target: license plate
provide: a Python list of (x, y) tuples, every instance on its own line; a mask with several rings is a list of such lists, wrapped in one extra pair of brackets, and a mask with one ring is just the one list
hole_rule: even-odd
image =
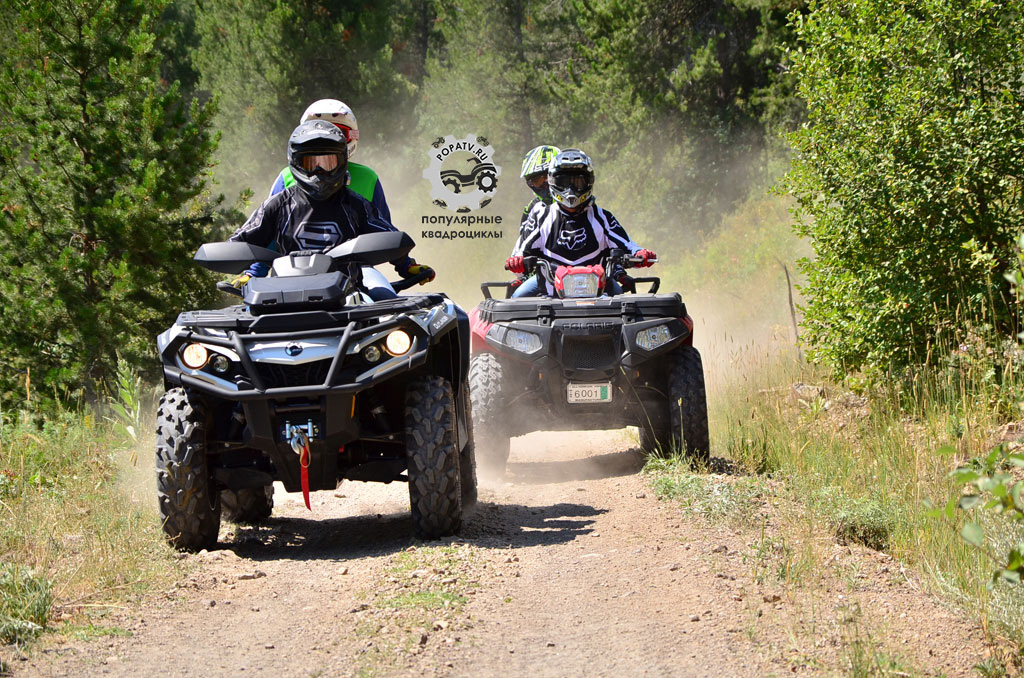
[(582, 403), (611, 402), (612, 398), (612, 387), (610, 383), (592, 383), (588, 384), (570, 383), (567, 387), (567, 403)]

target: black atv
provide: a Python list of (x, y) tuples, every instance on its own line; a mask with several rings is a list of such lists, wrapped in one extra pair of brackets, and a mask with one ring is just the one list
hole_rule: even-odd
[[(643, 261), (614, 249), (601, 265), (581, 267), (552, 266), (545, 259), (525, 258), (527, 272), (535, 271), (557, 296), (510, 299), (512, 282), (488, 282), (481, 285), (485, 300), (470, 312), (473, 356), (469, 376), (480, 463), (492, 472), (503, 473), (509, 453), (511, 437), (539, 430), (574, 430), (611, 429), (634, 425), (639, 428), (641, 447), (649, 453), (666, 455), (678, 450), (697, 460), (709, 459), (709, 440), (705, 386), (700, 354), (693, 346), (693, 325), (679, 294), (656, 294), (661, 281), (656, 277), (631, 278), (624, 272)], [(614, 294), (609, 272), (620, 280), (623, 293)], [(491, 288), (505, 288), (505, 299), (492, 299)], [(647, 294), (636, 294), (636, 284), (651, 284)]]
[[(222, 309), (182, 312), (173, 326), (158, 337), (166, 390), (159, 404), (156, 461), (160, 510), (167, 539), (178, 548), (194, 550), (215, 545), (222, 513), (236, 521), (257, 522), (270, 516), (273, 503), (272, 481), (280, 481), (288, 492), (302, 492), (308, 508), (310, 491), (335, 489), (341, 479), (385, 482), (408, 481), (414, 531), (419, 538), (433, 539), (458, 531), (464, 508), (476, 500), (476, 477), (468, 394), (469, 324), (465, 312), (442, 294), (421, 294), (372, 303), (361, 288), (362, 266), (374, 266), (407, 255), (414, 243), (404, 232), (361, 235), (326, 252), (298, 252), (283, 256), (264, 248), (237, 242), (203, 244), (194, 258), (202, 266), (221, 273), (237, 274), (254, 262), (272, 264), (272, 276), (252, 279), (239, 290), (220, 282), (219, 289), (238, 292), (244, 303)], [(422, 280), (422, 275), (393, 285), (400, 290)]]

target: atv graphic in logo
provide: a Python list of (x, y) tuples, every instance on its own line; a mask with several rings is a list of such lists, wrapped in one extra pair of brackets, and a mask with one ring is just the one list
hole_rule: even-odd
[(587, 238), (585, 228), (582, 227), (574, 230), (564, 230), (560, 232), (557, 239), (557, 243), (562, 245), (571, 250), (575, 250), (585, 243)]
[(421, 175), (431, 183), (430, 196), (434, 205), (460, 213), (466, 213), (484, 206), (494, 198), (501, 167), (493, 164), (494, 149), (487, 144), (486, 137), (477, 137), (471, 134), (463, 139), (456, 139), (451, 135), (435, 140), (429, 153), (431, 160), (430, 165)]
[(341, 241), (341, 230), (336, 222), (310, 222), (301, 225), (294, 235), (295, 239), (299, 242), (303, 249), (310, 250), (321, 250), (331, 245)]

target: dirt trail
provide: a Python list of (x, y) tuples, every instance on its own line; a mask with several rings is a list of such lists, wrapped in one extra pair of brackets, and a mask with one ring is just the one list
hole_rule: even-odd
[(897, 656), (926, 675), (968, 676), (985, 654), (980, 634), (919, 589), (914, 580), (886, 555), (831, 545), (829, 565), (812, 586), (786, 590), (776, 580), (759, 576), (766, 535), (758, 529), (706, 524), (669, 502), (659, 502), (639, 471), (644, 460), (624, 434), (538, 434), (515, 440), (507, 481), (482, 481), (481, 501), (458, 537), (438, 545), (412, 541), (405, 485), (346, 483), (335, 493), (314, 494), (313, 515), (305, 510), (298, 495), (279, 495), (271, 525), (222, 533), (223, 549), (187, 557), (193, 572), (180, 586), (102, 621), (129, 631), (130, 636), (47, 642), (14, 667), (17, 676), (428, 676), (608, 676), (833, 675), (865, 656)]

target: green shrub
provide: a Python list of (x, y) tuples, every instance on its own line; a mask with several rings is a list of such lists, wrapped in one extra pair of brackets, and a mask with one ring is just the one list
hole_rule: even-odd
[(819, 491), (813, 499), (813, 504), (829, 522), (838, 541), (843, 544), (856, 543), (878, 551), (885, 551), (889, 546), (896, 519), (891, 510), (877, 500), (869, 498), (851, 498), (838, 487), (826, 487)]
[(806, 303), (804, 324), (810, 355), (841, 373), (924, 362), (932, 355), (936, 338), (946, 334), (956, 347), (967, 319), (989, 321), (1001, 336), (1009, 336), (1014, 316), (1004, 275), (1013, 259), (1013, 239), (1020, 227), (1024, 196), (1019, 165), (1024, 152), (1024, 118), (1019, 83), (1024, 77), (1024, 16), (1011, 1), (943, 0), (892, 3), (885, 0), (821, 0), (796, 24), (802, 48), (793, 58), (799, 93), (808, 103), (808, 125), (791, 137), (797, 157), (787, 185), (799, 201), (797, 233), (811, 240), (816, 257), (804, 261)]
[(51, 582), (35, 575), (28, 569), (14, 564), (6, 563), (0, 565), (0, 642), (8, 644), (23, 644), (37, 637), (45, 629), (52, 602)]

